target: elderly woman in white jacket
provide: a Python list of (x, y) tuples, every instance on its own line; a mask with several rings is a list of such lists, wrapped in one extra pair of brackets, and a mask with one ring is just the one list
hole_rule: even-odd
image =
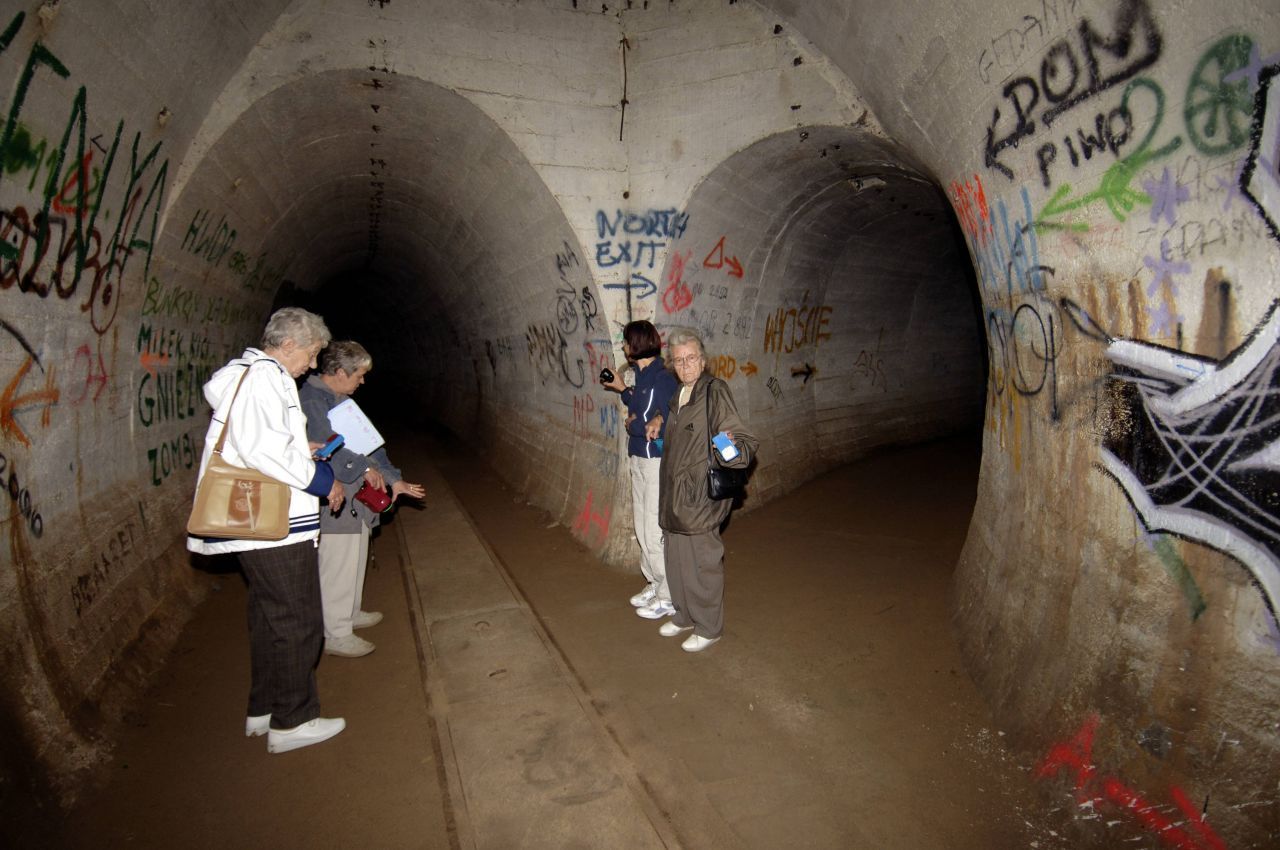
[(250, 348), (216, 372), (203, 388), (213, 413), (198, 473), (202, 479), (214, 446), (230, 415), (222, 458), (232, 464), (256, 469), (290, 486), (289, 534), (279, 541), (187, 537), (190, 551), (205, 554), (236, 553), (247, 583), (251, 657), (251, 682), (245, 731), (247, 736), (267, 735), (268, 752), (279, 753), (327, 740), (346, 728), (343, 718), (321, 718), (314, 671), (320, 656), (323, 636), (316, 548), (322, 495), (334, 510), (344, 501), (344, 491), (327, 462), (313, 460), (295, 379), (316, 365), (316, 357), (331, 336), (321, 317), (299, 308), (282, 308), (269, 317), (260, 348)]

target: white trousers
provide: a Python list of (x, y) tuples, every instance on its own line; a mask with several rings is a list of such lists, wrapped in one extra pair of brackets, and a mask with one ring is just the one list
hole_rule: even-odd
[(320, 585), (325, 638), (337, 638), (353, 634), (353, 616), (361, 610), (362, 594), (366, 571), (370, 529), (362, 523), (360, 533), (321, 533), (318, 552)]
[(656, 586), (658, 598), (665, 602), (670, 602), (671, 598), (666, 576), (663, 533), (659, 525), (659, 480), (660, 458), (633, 457), (628, 458), (632, 485), (633, 507), (633, 521), (636, 537), (641, 550), (641, 570), (646, 579)]

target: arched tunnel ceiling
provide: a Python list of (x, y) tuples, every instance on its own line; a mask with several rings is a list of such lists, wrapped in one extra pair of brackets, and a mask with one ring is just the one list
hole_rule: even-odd
[(219, 140), (191, 184), (203, 193), (224, 190), (253, 207), (245, 219), (262, 223), (262, 244), (287, 263), (285, 277), (304, 291), (353, 277), (392, 287), (396, 306), (464, 314), (487, 300), (499, 303), (518, 299), (520, 257), (498, 257), (493, 249), (503, 235), (559, 224), (568, 237), (564, 216), (540, 178), (503, 130), (466, 98), (431, 83), (403, 75), (388, 76), (375, 89), (366, 71), (344, 70), (310, 75), (278, 88), (253, 103)]

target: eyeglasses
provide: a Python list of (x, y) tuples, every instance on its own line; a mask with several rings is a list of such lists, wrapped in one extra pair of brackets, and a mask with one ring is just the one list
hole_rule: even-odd
[(693, 355), (683, 358), (674, 358), (672, 362), (675, 366), (680, 367), (686, 365), (692, 366), (702, 361), (701, 355)]

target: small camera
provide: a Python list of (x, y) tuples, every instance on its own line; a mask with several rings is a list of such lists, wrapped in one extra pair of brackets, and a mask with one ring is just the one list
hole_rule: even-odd
[(609, 384), (613, 382), (615, 378), (614, 373), (608, 367), (601, 370), (599, 377), (600, 384)]

